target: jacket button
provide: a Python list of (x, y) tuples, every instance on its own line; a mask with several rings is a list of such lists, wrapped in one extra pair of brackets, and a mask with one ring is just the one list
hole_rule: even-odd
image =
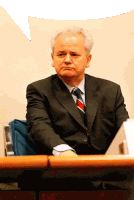
[(83, 140), (84, 142), (85, 143), (89, 140), (86, 138)]

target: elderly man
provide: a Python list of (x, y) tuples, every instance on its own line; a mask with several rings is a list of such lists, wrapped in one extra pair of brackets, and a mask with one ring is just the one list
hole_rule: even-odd
[(27, 86), (27, 98), (28, 102), (27, 107), (27, 115), (28, 130), (32, 139), (35, 143), (37, 154), (45, 154), (58, 156), (61, 155), (72, 156), (89, 154), (105, 154), (106, 151), (121, 125), (128, 117), (120, 87), (119, 85), (110, 81), (98, 78), (85, 74), (85, 69), (88, 68), (92, 57), (90, 53), (93, 43), (91, 35), (86, 31), (81, 28), (73, 27), (75, 28), (69, 28), (57, 33), (52, 40), (52, 54), (53, 66), (55, 69), (57, 74), (51, 76), (45, 79), (37, 81)]

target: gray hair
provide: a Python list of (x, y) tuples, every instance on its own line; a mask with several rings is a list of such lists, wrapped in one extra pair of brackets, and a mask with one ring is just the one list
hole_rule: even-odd
[(69, 27), (58, 31), (52, 36), (51, 40), (51, 44), (52, 52), (54, 52), (54, 47), (56, 39), (59, 35), (69, 32), (77, 34), (78, 33), (82, 33), (80, 34), (84, 35), (85, 39), (85, 43), (84, 45), (86, 52), (87, 55), (90, 54), (93, 44), (93, 40), (92, 36), (88, 31), (81, 28), (82, 27), (78, 27), (72, 26), (74, 27)]

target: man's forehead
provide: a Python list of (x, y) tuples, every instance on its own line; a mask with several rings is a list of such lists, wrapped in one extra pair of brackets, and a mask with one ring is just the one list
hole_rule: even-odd
[(77, 53), (79, 51), (76, 49), (72, 49), (68, 50), (64, 49), (65, 50), (60, 49), (62, 50), (58, 49), (57, 52), (59, 53), (66, 54), (68, 51), (71, 55), (73, 53)]
[(82, 50), (83, 49), (85, 49), (84, 45), (82, 42), (81, 44), (77, 42), (76, 43), (74, 42), (70, 42), (66, 43), (56, 43), (54, 48), (56, 52), (78, 52)]
[(56, 39), (56, 42), (65, 43), (78, 43), (82, 42), (82, 44), (85, 40), (84, 36), (80, 33), (76, 33), (68, 32), (67, 33), (63, 33), (59, 35)]

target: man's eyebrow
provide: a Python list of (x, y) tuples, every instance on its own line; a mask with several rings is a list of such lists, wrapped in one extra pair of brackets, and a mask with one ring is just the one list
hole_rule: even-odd
[(65, 51), (58, 51), (58, 53), (65, 53)]
[[(73, 51), (70, 51), (71, 55), (73, 52), (74, 54), (78, 54), (78, 52), (71, 50)], [(59, 51), (56, 53), (66, 53), (66, 51)]]

